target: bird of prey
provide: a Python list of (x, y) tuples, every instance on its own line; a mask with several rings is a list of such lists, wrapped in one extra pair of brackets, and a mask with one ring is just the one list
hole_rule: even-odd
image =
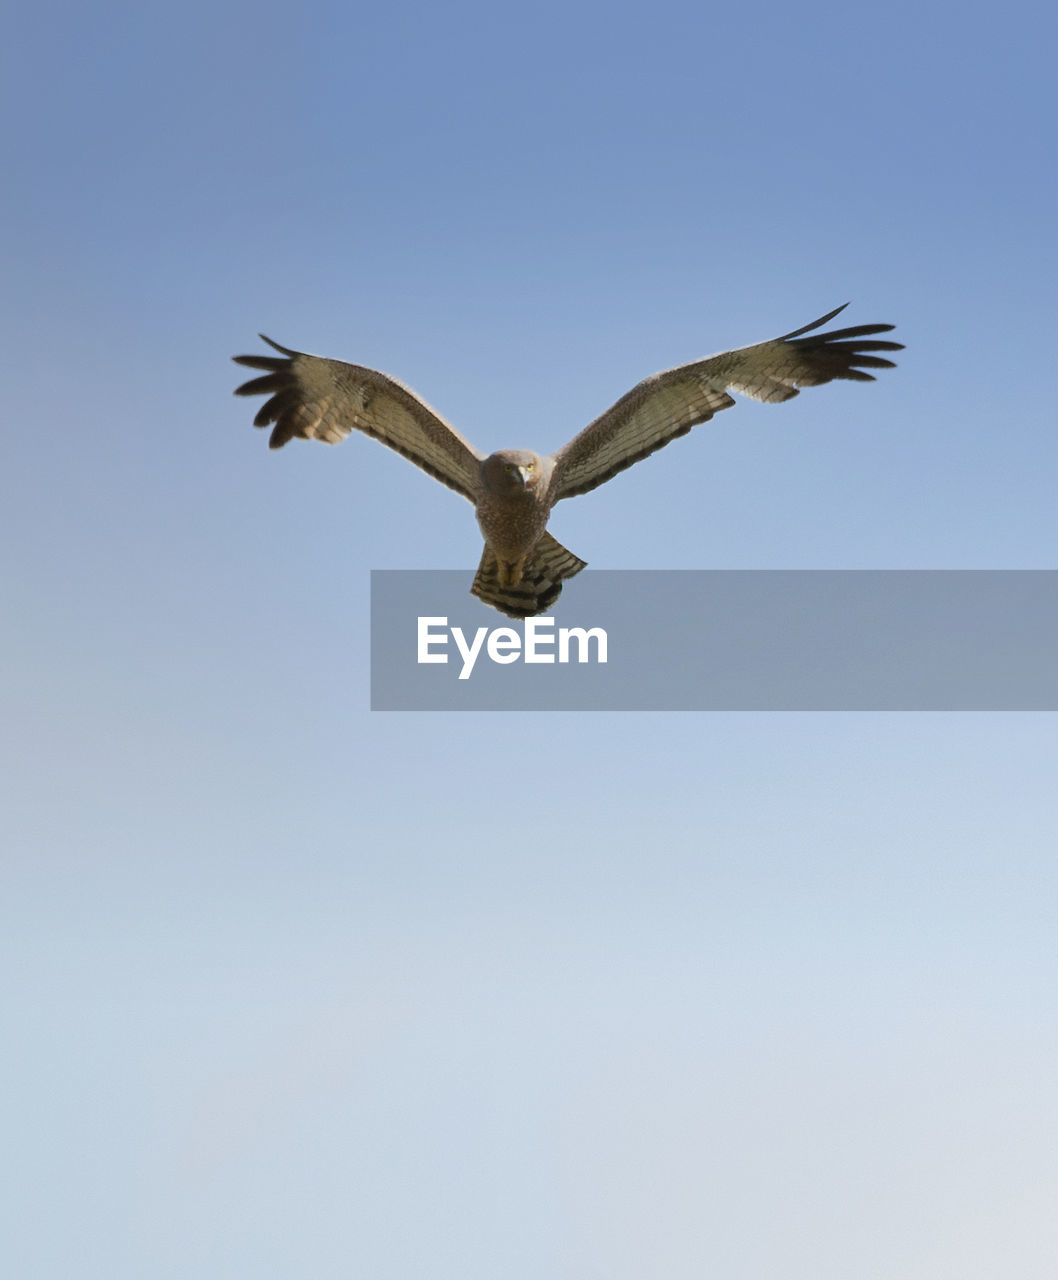
[(295, 437), (339, 444), (354, 428), (381, 441), (472, 502), (486, 543), (471, 592), (509, 617), (524, 618), (546, 611), (560, 595), (563, 582), (586, 566), (546, 530), (555, 502), (588, 492), (734, 403), (731, 391), (770, 404), (796, 397), (800, 388), (836, 380), (873, 381), (874, 375), (864, 370), (894, 367), (892, 361), (874, 353), (901, 350), (903, 344), (872, 338), (895, 327), (877, 323), (815, 333), (845, 306), (781, 337), (676, 367), (643, 380), (554, 454), (543, 456), (528, 450), (502, 450), (486, 457), (409, 388), (393, 378), (372, 369), (290, 350), (260, 335), (279, 355), (234, 356), (235, 363), (266, 372), (238, 387), (235, 394), (270, 396), (254, 419), (255, 427), (274, 425), (269, 446), (276, 450)]

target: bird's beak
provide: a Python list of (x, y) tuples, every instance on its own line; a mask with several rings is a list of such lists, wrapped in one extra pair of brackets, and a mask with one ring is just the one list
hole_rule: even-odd
[(516, 469), (521, 481), (521, 485), (524, 489), (528, 485), (529, 477), (529, 472), (524, 466), (520, 466)]

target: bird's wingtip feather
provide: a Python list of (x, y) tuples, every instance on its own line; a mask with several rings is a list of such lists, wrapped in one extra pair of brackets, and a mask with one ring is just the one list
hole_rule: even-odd
[(288, 357), (293, 357), (299, 354), (298, 352), (285, 347), (273, 340), (263, 333), (258, 333), (261, 339), (275, 350)]
[(818, 328), (833, 319), (851, 304), (846, 302), (823, 316), (789, 333), (783, 335), (777, 340), (782, 341), (794, 338)]

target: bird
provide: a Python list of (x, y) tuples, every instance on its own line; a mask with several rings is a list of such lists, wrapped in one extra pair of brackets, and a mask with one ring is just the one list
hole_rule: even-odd
[(485, 546), (470, 593), (511, 618), (534, 617), (552, 607), (566, 581), (587, 566), (546, 530), (551, 511), (556, 502), (589, 492), (735, 403), (732, 392), (769, 404), (787, 401), (804, 388), (838, 380), (874, 382), (873, 370), (895, 367), (893, 361), (876, 353), (903, 350), (903, 344), (873, 337), (893, 330), (893, 324), (867, 324), (816, 333), (848, 306), (848, 302), (812, 322), (779, 337), (675, 367), (641, 381), (555, 453), (545, 456), (525, 449), (505, 449), (485, 456), (404, 383), (374, 369), (295, 351), (259, 334), (278, 355), (258, 354), (233, 356), (236, 363), (264, 373), (237, 387), (236, 396), (269, 396), (254, 418), (255, 427), (272, 427), (269, 445), (277, 450), (296, 437), (338, 444), (356, 429), (382, 442), (473, 503)]

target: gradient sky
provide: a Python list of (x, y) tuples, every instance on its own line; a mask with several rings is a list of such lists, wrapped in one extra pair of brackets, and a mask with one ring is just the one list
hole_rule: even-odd
[(481, 541), (467, 505), (368, 439), (268, 452), (228, 357), (258, 347), (255, 335), (384, 369), (408, 382), (480, 446), (555, 448), (649, 372), (789, 330), (850, 299), (848, 322), (895, 321), (908, 350), (874, 386), (825, 386), (779, 408), (745, 403), (555, 515), (554, 534), (597, 568), (1055, 568), (1055, 14), (1040, 4), (745, 5), (219, 4), (20, 5), (4, 18), (4, 307), (2, 882), (4, 1021), (0, 1270), (21, 1280), (573, 1279), (1052, 1280), (1058, 1263), (1056, 720), (1053, 715), (373, 715), (367, 711), (368, 571), (383, 568), (475, 568)]

